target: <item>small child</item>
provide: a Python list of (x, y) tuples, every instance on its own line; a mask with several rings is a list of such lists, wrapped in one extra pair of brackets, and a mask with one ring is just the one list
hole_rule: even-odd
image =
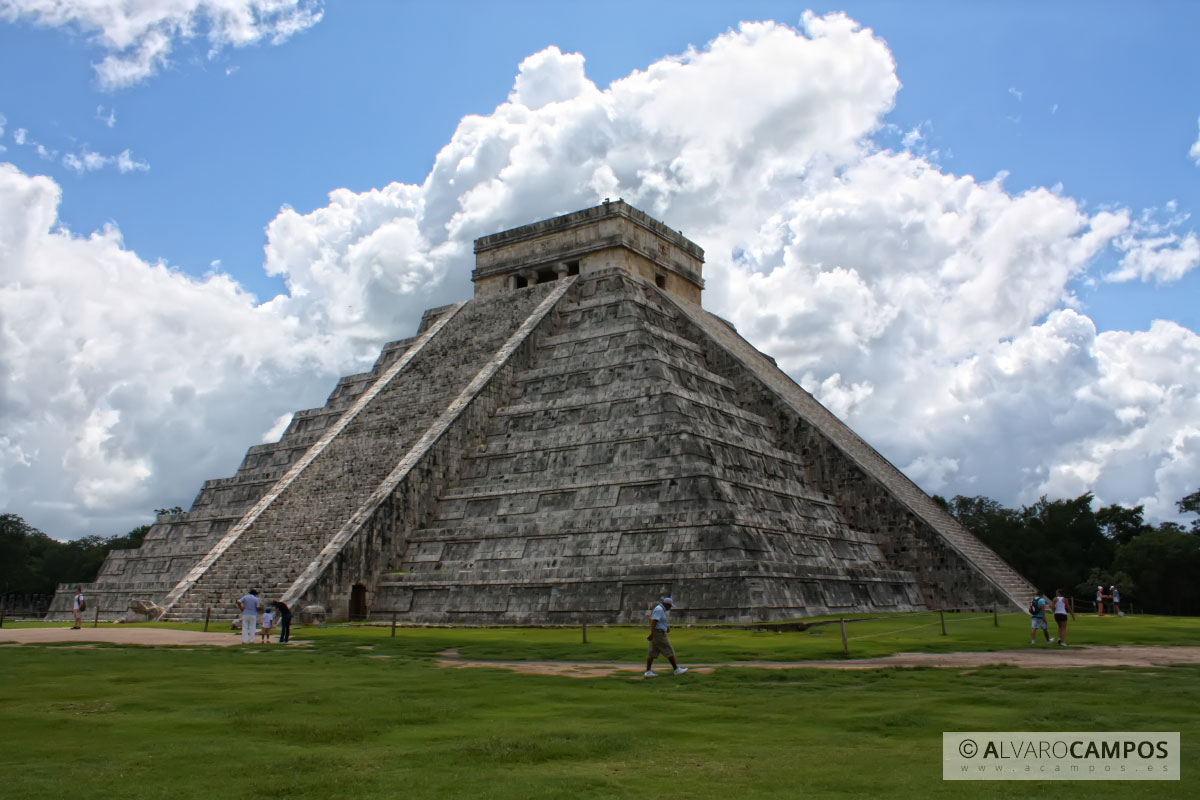
[(274, 611), (272, 607), (268, 607), (263, 611), (262, 626), (262, 643), (269, 643), (271, 629), (274, 618)]

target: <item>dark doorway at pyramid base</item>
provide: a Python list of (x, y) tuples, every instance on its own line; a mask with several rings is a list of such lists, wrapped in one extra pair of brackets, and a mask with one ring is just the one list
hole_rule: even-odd
[(349, 601), (348, 617), (350, 621), (360, 621), (368, 619), (367, 589), (361, 582), (352, 586), (351, 595)]

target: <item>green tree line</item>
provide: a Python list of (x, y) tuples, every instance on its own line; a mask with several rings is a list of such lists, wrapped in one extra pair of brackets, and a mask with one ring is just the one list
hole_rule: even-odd
[[(1118, 586), (1124, 607), (1133, 602), (1140, 611), (1177, 615), (1200, 615), (1200, 517), (1191, 521), (1190, 529), (1170, 521), (1153, 526), (1144, 522), (1142, 505), (1132, 508), (1112, 505), (1093, 510), (1093, 496), (1088, 493), (1073, 499), (1040, 501), (1018, 509), (1010, 509), (987, 497), (956, 496), (951, 500), (934, 497), (961, 523), (1038, 588), (1052, 596), (1057, 588), (1082, 600), (1092, 601), (1097, 586)], [(1189, 494), (1176, 504), (1181, 512), (1200, 515), (1200, 491)]]
[(115, 549), (135, 548), (140, 546), (150, 526), (143, 525), (123, 535), (107, 537), (89, 536), (67, 542), (58, 541), (26, 523), (22, 517), (14, 514), (1, 514), (0, 519), (0, 594), (52, 594), (59, 583), (83, 583), (93, 581), (108, 552)]

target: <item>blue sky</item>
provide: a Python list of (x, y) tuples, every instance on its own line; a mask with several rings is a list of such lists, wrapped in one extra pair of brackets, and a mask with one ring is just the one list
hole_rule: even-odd
[[(435, 159), (462, 134), (465, 116), (498, 121), (497, 107), (509, 102), (521, 63), (555, 45), (542, 70), (570, 100), (578, 77), (568, 56), (581, 53), (587, 80), (603, 92), (613, 82), (695, 47), (700, 54), (719, 36), (738, 39), (739, 23), (771, 19), (804, 35), (803, 14), (841, 11), (882, 41), (863, 56), (884, 70), (875, 90), (852, 84), (870, 71), (837, 72), (837, 52), (775, 70), (768, 51), (745, 40), (747, 68), (765, 95), (838, 77), (823, 96), (863, 109), (870, 121), (848, 133), (817, 137), (859, 154), (829, 157), (848, 173), (871, 161), (867, 150), (918, 158), (923, 180), (947, 185), (970, 175), (967, 187), (981, 197), (1002, 173), (1002, 202), (1018, 208), (1026, 191), (1046, 187), (1056, 210), (1090, 217), (1124, 210), (1129, 223), (1088, 256), (1064, 256), (1071, 263), (1051, 287), (1023, 273), (1018, 253), (994, 278), (1009, 285), (1030, 282), (1027, 320), (1009, 309), (994, 312), (1006, 320), (960, 353), (904, 351), (916, 363), (943, 361), (947, 388), (992, 358), (1003, 375), (1025, 338), (1045, 335), (1071, 313), (1112, 335), (1085, 347), (1100, 361), (1060, 388), (1068, 396), (1094, 398), (1098, 389), (1120, 382), (1114, 366), (1149, 358), (1108, 351), (1167, 319), (1183, 330), (1137, 344), (1173, 363), (1184, 374), (1138, 375), (1135, 396), (1169, 402), (1179, 421), (1160, 429), (1123, 429), (1102, 442), (1068, 411), (1029, 405), (1008, 409), (1001, 395), (1012, 390), (994, 386), (987, 395), (928, 402), (955, 418), (1025, 414), (1056, 430), (1054, 450), (1029, 454), (1032, 444), (990, 469), (1021, 473), (1013, 480), (992, 474), (958, 447), (986, 450), (993, 445), (975, 422), (967, 445), (952, 445), (936, 436), (903, 437), (889, 423), (906, 391), (895, 355), (881, 342), (920, 336), (897, 327), (918, 314), (899, 300), (851, 348), (803, 332), (832, 326), (820, 313), (874, 314), (850, 303), (736, 320), (754, 341), (931, 492), (993, 494), (1006, 503), (1029, 502), (1040, 494), (1094, 489), (1107, 502), (1143, 503), (1167, 517), (1181, 487), (1199, 488), (1200, 438), (1194, 441), (1183, 422), (1195, 405), (1194, 331), (1200, 330), (1196, 258), (1190, 256), (1200, 206), (1200, 164), (1190, 152), (1200, 138), (1200, 51), (1194, 45), (1200, 6), (1190, 3), (852, 3), (833, 5), (729, 2), (565, 4), (360, 2), (296, 6), (316, 16), (273, 45), (268, 34), (246, 46), (213, 36), (202, 15), (192, 21), (194, 37), (181, 38), (168, 17), (166, 63), (119, 86), (104, 86), (93, 65), (121, 48), (105, 47), (101, 29), (82, 11), (73, 20), (38, 16), (39, 0), (0, 2), (0, 161), (8, 161), (22, 184), (46, 175), (59, 188), (58, 221), (76, 250), (107, 224), (120, 231), (119, 255), (150, 271), (158, 261), (184, 276), (224, 275), (261, 301), (302, 306), (294, 286), (304, 283), (310, 299), (328, 285), (288, 260), (306, 251), (285, 236), (332, 236), (320, 217), (331, 191), (346, 189), (358, 204), (372, 191), (405, 184), (436, 194)], [(438, 235), (420, 225), (422, 274), (445, 287), (442, 294), (405, 290), (412, 282), (380, 280), (397, 297), (391, 315), (360, 315), (317, 331), (355, 346), (297, 344), (299, 356), (247, 367), (251, 397), (273, 379), (279, 390), (216, 446), (201, 432), (174, 432), (169, 408), (135, 421), (135, 405), (118, 401), (124, 369), (149, 393), (181, 390), (219, 406), (241, 396), (232, 375), (219, 389), (173, 378), (153, 385), (158, 354), (140, 353), (136, 341), (114, 361), (105, 380), (68, 382), (59, 394), (80, 391), (65, 416), (33, 424), (28, 410), (47, 404), (25, 385), (16, 354), (53, 334), (20, 328), (10, 314), (6, 511), (19, 513), (57, 536), (120, 532), (150, 507), (188, 504), (202, 478), (231, 473), (246, 447), (288, 410), (320, 402), (336, 375), (354, 371), (379, 342), (410, 334), (423, 303), (467, 296), (470, 262), (436, 256)], [(719, 277), (736, 268), (731, 242), (739, 236), (692, 209), (697, 200), (682, 196), (642, 203), (709, 249), (710, 293), (705, 305), (734, 318), (758, 306)], [(764, 251), (746, 275), (799, 281), (804, 257), (815, 270), (804, 279), (859, 275), (874, 308), (890, 302), (887, 281), (873, 281), (874, 267), (824, 241)], [(491, 232), (486, 224), (514, 224), (589, 204), (595, 197), (570, 191), (544, 204), (515, 187), (505, 214), (483, 215), (462, 239)], [(1165, 411), (1105, 387), (1104, 412), (1127, 426)], [(70, 436), (47, 432), (85, 420), (98, 424), (99, 443), (85, 460)], [(152, 310), (175, 325), (203, 331), (212, 321), (186, 320), (186, 290)], [(1082, 243), (1082, 232), (1059, 231), (1020, 246), (1052, 254)], [(702, 121), (726, 114), (730, 98), (697, 95), (693, 113)], [(1132, 253), (1169, 252), (1174, 272), (1145, 257), (1135, 278)], [(769, 206), (740, 222), (747, 235), (773, 218)], [(26, 287), (30, 279), (10, 263), (4, 281)], [(370, 282), (357, 284), (364, 307), (380, 294)], [(277, 223), (274, 256), (264, 255), (268, 224)], [(73, 342), (103, 336), (102, 330), (72, 330)], [(129, 314), (156, 296), (131, 293)], [(813, 107), (813, 126), (838, 125)], [(163, 442), (178, 441), (184, 453), (168, 458)], [(884, 218), (859, 220), (865, 238)], [(971, 315), (971, 309), (947, 308), (947, 320)], [(96, 170), (71, 165), (92, 152)], [(712, 183), (738, 204), (738, 188)], [(177, 358), (188, 359), (191, 341), (180, 339)], [(964, 258), (983, 247), (959, 240)], [(620, 179), (629, 197), (646, 188)], [(353, 229), (385, 223), (359, 217)]]
[[(261, 272), (263, 227), (283, 204), (307, 210), (324, 204), (330, 188), (370, 189), (394, 180), (419, 183), (463, 115), (489, 112), (509, 92), (516, 63), (550, 44), (586, 56), (588, 76), (601, 87), (662, 57), (701, 45), (744, 19), (797, 23), (803, 10), (844, 11), (888, 41), (903, 88), (887, 121), (906, 131), (923, 124), (946, 169), (986, 179), (1006, 171), (1009, 190), (1056, 185), (1092, 205), (1123, 204), (1146, 210), (1175, 201), (1185, 214), (1200, 206), (1200, 176), (1186, 154), (1197, 135), (1197, 109), (1200, 105), (1200, 56), (1192, 40), (1200, 12), (1195, 3), (1150, 3), (1132, 13), (1120, 3), (898, 3), (615, 3), (601, 13), (586, 5), (538, 2), (433, 4), (367, 1), (327, 6), (321, 22), (282, 45), (229, 49), (210, 59), (203, 43), (180, 47), (171, 68), (139, 85), (118, 91), (99, 91), (90, 69), (98, 51), (83, 35), (21, 22), (0, 27), (0, 67), (6, 75), (39, 77), (6, 81), (0, 113), (61, 154), (86, 144), (103, 153), (130, 150), (153, 167), (142, 175), (81, 175), (11, 145), (5, 156), (26, 171), (44, 172), (65, 183), (61, 220), (80, 233), (116, 220), (131, 250), (197, 275), (215, 260), (264, 300), (284, 287)], [(1200, 278), (1166, 291), (1125, 285), (1117, 292), (1084, 292), (1101, 329), (1143, 327), (1158, 314), (1200, 328), (1196, 302)], [(111, 129), (96, 112), (117, 113)]]

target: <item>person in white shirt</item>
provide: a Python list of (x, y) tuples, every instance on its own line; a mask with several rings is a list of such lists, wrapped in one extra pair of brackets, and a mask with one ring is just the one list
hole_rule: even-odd
[(257, 618), (261, 605), (257, 589), (250, 589), (248, 593), (237, 601), (242, 613), (242, 644), (254, 643), (257, 623)]
[(652, 669), (652, 664), (657, 655), (661, 654), (667, 657), (673, 668), (675, 675), (680, 675), (686, 672), (687, 668), (678, 666), (673, 648), (670, 643), (667, 634), (669, 630), (667, 619), (668, 612), (674, 606), (671, 597), (663, 597), (660, 602), (654, 608), (651, 614), (650, 633), (647, 638), (650, 642), (644, 677), (656, 677)]
[(1054, 601), (1054, 617), (1058, 627), (1058, 644), (1063, 647), (1067, 646), (1065, 639), (1067, 629), (1068, 615), (1068, 605), (1062, 589), (1057, 589)]

